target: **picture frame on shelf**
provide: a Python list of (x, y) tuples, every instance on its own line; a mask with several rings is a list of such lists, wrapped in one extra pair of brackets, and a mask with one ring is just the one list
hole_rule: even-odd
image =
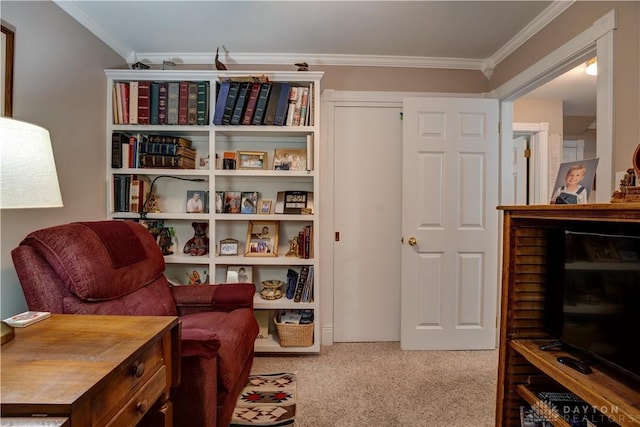
[(199, 190), (187, 190), (186, 213), (207, 213), (206, 205), (207, 207), (207, 192)]
[(274, 151), (274, 156), (273, 169), (276, 170), (301, 171), (306, 171), (307, 153), (307, 149), (299, 149), (277, 148)]
[(216, 191), (215, 194), (215, 213), (224, 213), (224, 208), (225, 192), (223, 191)]
[(241, 205), (241, 214), (257, 214), (258, 195), (259, 196), (258, 192), (242, 192)]
[(223, 155), (222, 164), (222, 168), (225, 170), (235, 170), (236, 168), (236, 153), (234, 152), (224, 152)]
[(258, 170), (267, 169), (268, 165), (268, 156), (267, 152), (259, 151), (238, 151), (238, 169), (245, 170)]
[(259, 203), (259, 207), (258, 214), (266, 215), (271, 214), (272, 202), (271, 200), (266, 200), (262, 199)]
[(313, 208), (314, 210), (313, 201), (314, 201), (313, 192), (305, 191), (283, 191), (277, 193), (275, 209), (275, 214), (313, 214)]
[(239, 240), (230, 238), (220, 240), (219, 253), (220, 256), (237, 256), (239, 248)]
[(226, 280), (226, 284), (233, 283), (253, 283), (253, 266), (237, 265), (230, 265), (227, 267)]
[(242, 193), (239, 191), (226, 191), (224, 194), (224, 213), (237, 214), (241, 213), (241, 209)]
[(248, 225), (245, 249), (245, 256), (250, 257), (277, 257), (279, 229), (279, 221), (249, 221)]
[(204, 268), (193, 268), (189, 271), (185, 272), (187, 278), (185, 284), (189, 286), (198, 285), (204, 285), (209, 284), (209, 280), (210, 280), (209, 276), (208, 269)]

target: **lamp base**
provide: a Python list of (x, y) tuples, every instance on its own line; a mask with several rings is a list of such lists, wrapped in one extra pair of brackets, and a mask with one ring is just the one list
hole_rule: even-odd
[(14, 328), (2, 321), (1, 324), (1, 336), (0, 345), (4, 345), (7, 342), (11, 341), (14, 337), (15, 335)]

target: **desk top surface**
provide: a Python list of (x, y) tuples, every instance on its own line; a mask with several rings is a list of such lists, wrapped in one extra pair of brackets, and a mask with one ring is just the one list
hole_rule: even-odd
[(177, 324), (177, 317), (149, 316), (95, 316), (54, 314), (49, 318), (23, 328), (15, 328), (15, 339), (1, 346), (0, 401), (2, 405), (15, 403), (54, 404), (71, 404), (138, 351), (161, 337)]

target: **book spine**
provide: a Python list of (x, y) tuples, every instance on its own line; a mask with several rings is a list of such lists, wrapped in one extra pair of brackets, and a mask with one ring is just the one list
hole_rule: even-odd
[(150, 82), (146, 81), (140, 81), (138, 84), (138, 124), (145, 125), (149, 124), (150, 114), (149, 108), (150, 96)]
[(309, 267), (307, 266), (302, 266), (301, 269), (298, 279), (298, 281), (294, 298), (294, 302), (301, 302), (304, 286), (306, 283), (309, 271)]
[(231, 86), (230, 86), (226, 101), (225, 107), (222, 120), (222, 125), (230, 124), (231, 119), (237, 99), (238, 94), (239, 90), (240, 84), (239, 82), (231, 82)]
[(119, 88), (121, 92), (121, 98), (122, 120), (122, 124), (129, 124), (129, 82), (119, 82)]
[(251, 84), (250, 82), (242, 82), (240, 86), (237, 99), (230, 122), (231, 125), (239, 125), (242, 119)]
[(179, 94), (179, 82), (169, 82), (168, 85), (167, 115), (167, 119), (166, 121), (168, 125), (177, 125), (178, 123)]
[(197, 83), (198, 90), (197, 97), (197, 112), (196, 125), (205, 125), (208, 123), (209, 103), (209, 81), (201, 81)]
[(123, 148), (123, 143), (128, 141), (128, 137), (122, 133), (116, 132), (112, 134), (112, 159), (111, 168), (123, 168), (123, 156), (122, 152)]
[(224, 81), (219, 84), (217, 92), (216, 102), (215, 106), (213, 122), (214, 125), (221, 125), (222, 123), (225, 108), (226, 104), (226, 100), (229, 92), (231, 83), (228, 81)]
[(168, 92), (168, 87), (167, 82), (160, 82), (159, 85), (158, 108), (158, 125), (167, 125), (167, 114)]
[(283, 87), (281, 83), (272, 83), (271, 93), (268, 100), (264, 115), (263, 124), (268, 125), (273, 125), (275, 117), (281, 91)]
[(192, 141), (188, 139), (182, 137), (165, 135), (149, 135), (147, 138), (148, 142), (159, 143), (175, 144), (181, 146), (191, 148), (192, 144)]
[(290, 84), (286, 83), (281, 83), (280, 93), (277, 102), (273, 124), (277, 126), (281, 126), (285, 125), (287, 114), (289, 96), (290, 88)]
[(197, 113), (198, 91), (198, 86), (197, 82), (188, 82), (188, 93), (187, 116), (187, 125), (197, 125)]
[(129, 124), (138, 124), (138, 109), (139, 87), (139, 81), (130, 81), (129, 84)]
[(263, 120), (264, 116), (272, 85), (271, 83), (262, 83), (261, 87), (253, 118), (252, 123), (254, 125), (259, 125), (263, 124)]
[(252, 84), (247, 103), (241, 124), (244, 125), (251, 125), (256, 105), (258, 98), (260, 92), (261, 84), (256, 82)]
[(307, 108), (309, 89), (308, 87), (303, 87), (302, 90), (301, 104), (300, 115), (300, 121), (299, 125), (302, 126), (306, 125), (307, 113)]
[(160, 82), (151, 82), (150, 87), (150, 114), (149, 125), (159, 125), (159, 104), (160, 86)]
[(189, 89), (188, 82), (182, 81), (179, 86), (179, 99), (178, 122), (179, 125), (188, 125), (188, 102), (189, 92), (188, 94)]
[(295, 108), (299, 87), (292, 86), (290, 90), (288, 101), (287, 115), (285, 124), (288, 126), (293, 126), (293, 120), (294, 116)]

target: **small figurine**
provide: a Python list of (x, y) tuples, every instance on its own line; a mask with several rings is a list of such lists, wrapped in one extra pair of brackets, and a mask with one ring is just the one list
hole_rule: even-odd
[(219, 48), (216, 49), (215, 62), (215, 66), (217, 70), (227, 70), (227, 68), (224, 63), (222, 63), (219, 59)]
[(139, 61), (137, 62), (130, 67), (135, 70), (148, 69), (150, 68), (150, 66)]
[(163, 255), (171, 255), (175, 252), (172, 251), (172, 238), (170, 229), (167, 226), (161, 229), (157, 239), (158, 245), (160, 246)]
[(208, 222), (193, 222), (192, 226), (194, 229), (194, 237), (188, 240), (184, 247), (183, 251), (185, 254), (189, 254), (193, 256), (200, 256), (205, 255), (209, 253), (209, 238), (207, 237), (206, 232), (208, 226)]
[(144, 212), (149, 213), (159, 213), (160, 211), (159, 207), (158, 206), (158, 195), (154, 193), (151, 193), (148, 198), (144, 206)]
[(297, 71), (309, 71), (309, 67), (307, 62), (303, 62), (299, 63), (295, 63), (295, 64), (298, 68)]
[(284, 256), (289, 257), (297, 257), (298, 255), (298, 243), (297, 238), (292, 238), (294, 239), (289, 240), (289, 249), (286, 255)]

